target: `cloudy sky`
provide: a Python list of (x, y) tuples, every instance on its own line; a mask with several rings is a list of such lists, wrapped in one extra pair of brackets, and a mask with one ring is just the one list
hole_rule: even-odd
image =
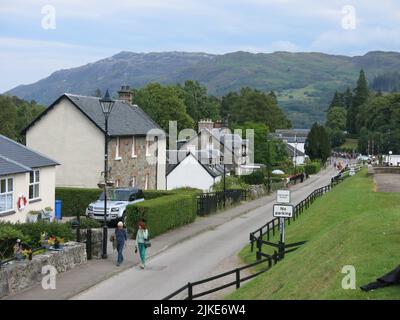
[(373, 50), (400, 51), (400, 0), (394, 0), (251, 0), (44, 0), (0, 0), (0, 89), (1, 93), (18, 85), (32, 83), (58, 70), (82, 65), (124, 51), (144, 52), (165, 51), (189, 51), (215, 53), (223, 53), (241, 50), (252, 52), (297, 51), (316, 51), (354, 56)]

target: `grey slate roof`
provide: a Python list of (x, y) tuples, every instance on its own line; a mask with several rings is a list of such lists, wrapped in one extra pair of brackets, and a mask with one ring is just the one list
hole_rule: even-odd
[[(109, 117), (108, 127), (110, 136), (121, 136), (146, 135), (149, 130), (154, 129), (161, 129), (140, 107), (133, 105), (133, 106), (122, 100), (116, 100), (112, 111)], [(56, 105), (61, 99), (65, 98), (72, 102), (81, 112), (101, 130), (105, 132), (105, 120), (98, 97), (83, 96), (65, 93), (52, 104), (27, 127), (22, 131), (25, 132), (37, 121)]]
[(37, 152), (30, 149), (25, 146), (14, 141), (0, 134), (0, 175), (5, 175), (17, 173), (27, 172), (32, 170), (32, 168), (36, 168), (59, 165), (57, 162)]
[(288, 144), (286, 144), (286, 149), (289, 156), (294, 157), (296, 153), (296, 156), (305, 156), (305, 154), (301, 151), (292, 146)]

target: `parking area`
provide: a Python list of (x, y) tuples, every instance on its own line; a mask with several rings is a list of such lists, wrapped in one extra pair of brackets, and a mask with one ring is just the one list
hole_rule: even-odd
[(397, 174), (385, 173), (383, 174), (375, 174), (374, 177), (376, 184), (376, 191), (379, 192), (400, 192), (400, 174)]

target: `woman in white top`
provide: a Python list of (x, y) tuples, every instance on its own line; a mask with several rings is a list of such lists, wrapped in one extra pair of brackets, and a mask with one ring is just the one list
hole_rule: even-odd
[(145, 268), (146, 250), (146, 241), (148, 241), (148, 230), (146, 227), (144, 222), (139, 222), (138, 226), (139, 226), (136, 237), (136, 243), (135, 254), (139, 250), (140, 259), (141, 261), (140, 267), (143, 269)]

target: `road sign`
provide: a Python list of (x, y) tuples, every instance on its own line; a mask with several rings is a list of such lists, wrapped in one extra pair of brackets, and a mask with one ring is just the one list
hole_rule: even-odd
[(290, 203), (291, 197), (290, 190), (277, 190), (277, 203), (288, 204)]
[(285, 205), (275, 204), (273, 207), (273, 216), (276, 217), (291, 218), (293, 215), (293, 205)]
[(351, 176), (355, 175), (355, 168), (351, 168), (349, 174)]

